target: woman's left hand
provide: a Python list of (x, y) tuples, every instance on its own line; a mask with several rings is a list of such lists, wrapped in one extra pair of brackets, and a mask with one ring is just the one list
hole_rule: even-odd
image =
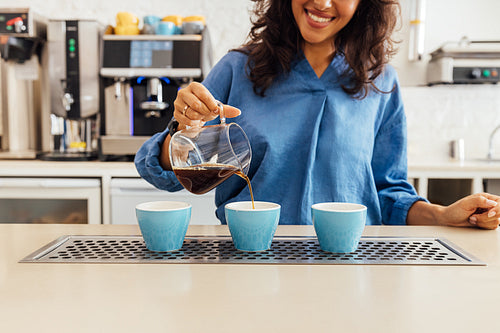
[(469, 195), (444, 208), (443, 215), (445, 225), (461, 227), (474, 226), (484, 229), (495, 229), (499, 226), (500, 220), (500, 197), (498, 196), (487, 193), (479, 193), (477, 194)]

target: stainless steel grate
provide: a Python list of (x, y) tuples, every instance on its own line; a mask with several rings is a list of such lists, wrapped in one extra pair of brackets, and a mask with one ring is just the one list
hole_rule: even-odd
[(261, 252), (247, 252), (235, 250), (230, 236), (206, 236), (186, 237), (182, 250), (170, 252), (153, 252), (146, 249), (142, 236), (74, 236), (70, 235), (61, 237), (43, 247), (19, 262), (54, 263), (195, 263), (290, 264), (374, 264), (419, 265), (486, 265), (444, 239), (426, 238), (363, 237), (356, 252), (345, 254), (334, 254), (325, 252), (320, 249), (316, 237), (275, 237), (270, 250)]

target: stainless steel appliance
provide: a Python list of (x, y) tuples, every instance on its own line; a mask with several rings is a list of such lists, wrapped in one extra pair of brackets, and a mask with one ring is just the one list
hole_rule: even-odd
[(1, 55), (0, 66), (0, 138), (1, 142), (0, 159), (34, 159), (40, 147), (40, 89), (43, 76), (41, 63), (43, 59), (42, 55), (46, 38), (46, 22), (44, 18), (36, 14), (28, 8), (0, 8), (0, 51)]
[(211, 52), (207, 29), (205, 28), (203, 33), (198, 35), (139, 35), (133, 36), (103, 35), (103, 52), (102, 67), (100, 71), (104, 93), (104, 102), (100, 141), (100, 156), (102, 160), (121, 159), (132, 159), (138, 149), (151, 135), (164, 130), (173, 113), (174, 108), (173, 104), (179, 88), (194, 80), (202, 80), (211, 67)]
[(47, 70), (49, 79), (44, 96), (50, 96), (50, 101), (44, 104), (45, 108), (42, 113), (42, 120), (46, 125), (42, 134), (43, 138), (43, 151), (39, 157), (44, 160), (85, 160), (97, 158), (100, 113), (99, 108), (100, 95), (99, 84), (99, 50), (102, 27), (96, 20), (50, 20), (48, 24), (47, 39), (47, 55), (48, 61)]
[(447, 43), (431, 53), (431, 59), (428, 64), (427, 69), (427, 80), (429, 85), (438, 84), (463, 84), (486, 83), (498, 83), (500, 80), (500, 41), (472, 41), (464, 39), (458, 42)]

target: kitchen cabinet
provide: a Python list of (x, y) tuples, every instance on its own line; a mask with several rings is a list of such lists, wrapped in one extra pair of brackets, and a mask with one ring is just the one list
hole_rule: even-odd
[(135, 206), (141, 202), (170, 200), (175, 201), (183, 201), (192, 204), (191, 224), (220, 224), (220, 221), (216, 218), (215, 211), (215, 189), (203, 195), (196, 195), (184, 190), (176, 192), (169, 192), (160, 190), (140, 178), (135, 178), (113, 177), (110, 183), (110, 213), (111, 215), (110, 224), (137, 224), (135, 213)]
[[(100, 189), (89, 197), (99, 201), (100, 224), (125, 223), (132, 223), (130, 218), (131, 210), (135, 203), (143, 197), (145, 201), (154, 200), (182, 200), (191, 202), (196, 211), (193, 215), (192, 224), (219, 224), (215, 216), (214, 192), (199, 196), (193, 195), (185, 191), (171, 193), (155, 189), (140, 178), (132, 162), (102, 162), (98, 161), (80, 162), (58, 162), (31, 160), (27, 161), (4, 160), (0, 162), (0, 179), (29, 179), (36, 178), (61, 180), (71, 184), (69, 179), (92, 180), (100, 183)], [(474, 162), (467, 161), (463, 163), (455, 162), (448, 162), (427, 164), (423, 163), (414, 163), (409, 165), (408, 178), (414, 185), (418, 193), (436, 203), (448, 204), (466, 195), (484, 191), (483, 184), (491, 180), (500, 180), (500, 163)], [(500, 186), (495, 190), (495, 181), (490, 181), (492, 192), (500, 195)], [(120, 207), (128, 209), (127, 218), (120, 214)], [(4, 189), (3, 199), (9, 196), (9, 192)], [(2, 186), (0, 181), (0, 193)]]
[[(460, 162), (448, 161), (450, 162), (420, 163), (409, 164), (408, 177), (413, 183), (418, 193), (432, 202), (440, 204), (447, 205), (469, 194), (484, 192), (486, 190), (485, 185), (489, 179), (500, 179), (500, 162), (470, 161)], [(499, 190), (497, 194), (500, 194)]]
[(0, 177), (0, 223), (80, 223), (84, 224), (91, 223), (101, 224), (101, 184), (100, 179), (92, 178), (63, 178), (45, 177), (41, 178), (23, 177)]
[[(100, 183), (98, 190), (89, 196), (93, 204), (92, 214), (94, 214), (98, 200), (97, 217), (93, 217), (91, 223), (106, 224), (128, 224), (135, 223), (135, 203), (153, 200), (177, 200), (190, 202), (193, 206), (192, 224), (221, 224), (215, 216), (214, 191), (198, 196), (185, 191), (173, 192), (160, 191), (143, 181), (137, 172), (133, 163), (129, 162), (109, 162), (91, 161), (81, 162), (25, 160), (20, 161), (10, 160), (2, 160), (0, 164), (0, 198), (9, 198), (9, 190), (2, 183), (2, 179), (8, 180), (11, 185), (14, 178), (23, 183), (37, 177), (42, 183), (52, 181), (65, 184), (64, 192), (83, 195), (77, 184), (71, 188), (71, 179), (78, 179), (82, 182), (95, 181)], [(27, 195), (31, 192), (26, 187), (18, 189), (16, 193), (23, 192)]]

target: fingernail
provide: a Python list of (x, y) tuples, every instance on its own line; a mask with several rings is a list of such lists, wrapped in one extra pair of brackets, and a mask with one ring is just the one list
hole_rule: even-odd
[(496, 211), (492, 210), (489, 212), (488, 213), (488, 217), (492, 217), (496, 215)]
[(473, 216), (472, 215), (469, 219), (469, 223), (473, 224), (474, 225), (476, 224), (477, 220), (477, 218)]
[(496, 206), (497, 204), (497, 202), (489, 199), (485, 202), (489, 205), (492, 206)]

